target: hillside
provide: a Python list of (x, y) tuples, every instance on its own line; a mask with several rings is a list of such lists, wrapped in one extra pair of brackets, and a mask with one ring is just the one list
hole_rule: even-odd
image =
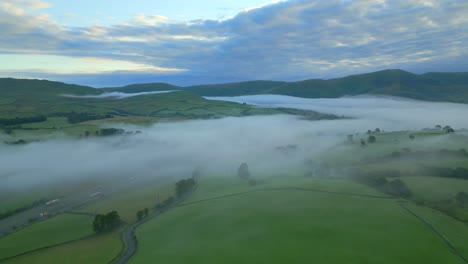
[(118, 88), (113, 88), (112, 91), (135, 92), (164, 90), (173, 89), (183, 89), (197, 94), (203, 96), (234, 96), (260, 94), (275, 94), (286, 95), (309, 98), (334, 98), (349, 95), (375, 94), (406, 97), (414, 99), (433, 101), (442, 101), (464, 103), (468, 103), (468, 73), (435, 73), (415, 74), (401, 70), (385, 70), (377, 72), (355, 75), (339, 78), (326, 80), (318, 79), (313, 79), (295, 82), (255, 81), (221, 84), (201, 85), (185, 87), (181, 87), (159, 84), (139, 84)]
[[(22, 80), (7, 78), (0, 80), (0, 92), (2, 96), (0, 100), (0, 125), (14, 123), (15, 125), (23, 123), (21, 119), (27, 123), (31, 117), (68, 117), (73, 116), (75, 120), (82, 121), (101, 119), (112, 117), (149, 117), (169, 119), (191, 119), (218, 118), (228, 116), (241, 116), (271, 114), (288, 114), (303, 115), (310, 119), (335, 118), (331, 115), (324, 115), (311, 111), (304, 111), (289, 109), (277, 109), (259, 108), (249, 105), (220, 101), (208, 100), (192, 92), (186, 91), (177, 91), (169, 93), (149, 94), (123, 98), (107, 97), (66, 97), (62, 95), (100, 95), (112, 89), (102, 89), (41, 80)], [(141, 85), (129, 86), (118, 89), (120, 91), (126, 91), (139, 92), (158, 89), (163, 90), (169, 90), (176, 87), (165, 84), (154, 84), (150, 85)]]

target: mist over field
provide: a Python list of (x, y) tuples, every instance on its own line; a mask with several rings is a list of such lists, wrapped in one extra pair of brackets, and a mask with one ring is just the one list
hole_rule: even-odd
[[(209, 173), (231, 176), (235, 174), (240, 163), (247, 161), (252, 172), (258, 175), (265, 173), (273, 174), (285, 172), (303, 164), (306, 159), (320, 159), (320, 154), (324, 151), (344, 142), (348, 133), (364, 133), (369, 129), (379, 128), (388, 131), (395, 130), (420, 129), (438, 124), (451, 126), (457, 129), (467, 127), (466, 114), (468, 106), (458, 104), (425, 102), (394, 98), (372, 98), (307, 99), (270, 95), (222, 98), (222, 99), (265, 106), (286, 107), (308, 109), (352, 117), (351, 119), (312, 121), (304, 120), (298, 117), (282, 115), (270, 116), (259, 116), (164, 123), (158, 123), (150, 127), (141, 127), (129, 125), (111, 125), (130, 131), (141, 130), (141, 134), (127, 135), (103, 138), (71, 139), (61, 138), (18, 146), (0, 145), (0, 159), (2, 170), (0, 177), (0, 188), (15, 189), (53, 182), (92, 177), (107, 177), (120, 176), (124, 178), (169, 176), (188, 177), (196, 166), (201, 166)], [(276, 148), (288, 145), (296, 145), (297, 149), (291, 153), (284, 153)]]
[(174, 92), (174, 90), (171, 90), (167, 91), (155, 91), (147, 92), (133, 93), (113, 92), (106, 92), (99, 95), (81, 95), (83, 96), (77, 95), (65, 94), (61, 95), (64, 97), (77, 98), (89, 99), (87, 98), (96, 98), (94, 99), (106, 98), (123, 99), (125, 98), (144, 95), (157, 94), (165, 93)]
[[(359, 119), (352, 123), (360, 122), (364, 125), (368, 124), (372, 127), (377, 127), (388, 130), (402, 130), (421, 129), (427, 127), (433, 128), (435, 124), (445, 125), (449, 125), (457, 129), (468, 127), (468, 121), (465, 116), (468, 110), (468, 105), (463, 104), (421, 101), (398, 97), (380, 96), (362, 96), (335, 98), (325, 98), (311, 99), (279, 95), (253, 95), (251, 96), (227, 97), (206, 97), (210, 99), (229, 101), (269, 107), (283, 107), (304, 109), (356, 118)], [(336, 121), (341, 123), (344, 121)]]

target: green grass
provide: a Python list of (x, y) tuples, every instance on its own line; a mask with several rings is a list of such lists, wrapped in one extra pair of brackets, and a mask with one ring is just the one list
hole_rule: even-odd
[(407, 207), (423, 218), (443, 234), (455, 247), (465, 258), (468, 258), (468, 225), (454, 220), (450, 217), (438, 211), (431, 209), (427, 207), (418, 206), (413, 204), (408, 204)]
[(402, 179), (412, 191), (415, 196), (422, 199), (430, 201), (437, 201), (449, 199), (453, 199), (458, 192), (463, 191), (468, 193), (468, 180), (446, 178), (436, 177), (431, 177), (423, 176), (421, 177), (406, 177), (402, 178)]
[(0, 258), (5, 258), (28, 251), (60, 243), (67, 241), (84, 237), (92, 234), (92, 217), (77, 215), (70, 215), (64, 214), (42, 222), (31, 225), (4, 237), (0, 238)]
[(7, 264), (27, 264), (38, 263), (61, 264), (65, 263), (70, 264), (81, 264), (85, 263), (90, 264), (98, 264), (107, 263), (120, 253), (121, 248), (120, 233), (121, 230), (117, 230), (113, 232), (97, 236), (93, 236), (89, 238), (52, 248), (42, 250), (1, 262)]
[[(379, 199), (297, 191), (261, 191), (198, 203), (176, 208), (138, 228), (137, 233), (140, 248), (130, 263), (146, 263), (157, 260), (164, 263), (355, 263), (462, 263), (444, 244), (413, 216), (404, 211), (393, 199)], [(248, 190), (242, 183), (230, 185), (236, 180), (229, 179), (223, 186), (222, 179), (212, 179), (203, 180), (194, 195), (188, 202), (213, 196)], [(297, 184), (303, 187), (352, 192), (361, 191), (365, 194), (375, 192), (362, 186), (358, 187), (341, 180), (305, 179)], [(280, 181), (289, 182), (287, 186), (294, 185), (295, 177), (288, 180), (281, 179), (271, 185), (280, 187)]]

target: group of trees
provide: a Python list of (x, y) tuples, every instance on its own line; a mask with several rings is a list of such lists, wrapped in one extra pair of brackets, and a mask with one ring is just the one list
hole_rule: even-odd
[(99, 214), (95, 216), (95, 218), (93, 222), (93, 230), (96, 232), (103, 232), (110, 231), (121, 225), (122, 222), (119, 215), (115, 210), (104, 215), (103, 214)]
[(38, 115), (40, 116), (26, 117), (22, 118), (16, 117), (17, 118), (8, 119), (0, 118), (0, 125), (9, 126), (14, 125), (18, 125), (26, 123), (32, 123), (43, 122), (47, 120), (47, 118), (46, 116)]
[(250, 178), (250, 174), (249, 170), (248, 165), (247, 163), (243, 163), (239, 166), (238, 171), (238, 177), (239, 177), (244, 180), (248, 180)]
[(96, 120), (108, 118), (112, 118), (113, 116), (109, 114), (103, 115), (94, 114), (85, 112), (78, 113), (73, 111), (72, 112), (66, 113), (64, 115), (67, 119), (69, 123), (74, 124), (92, 120)]
[(368, 172), (354, 171), (353, 174), (353, 178), (357, 181), (361, 183), (393, 196), (399, 197), (408, 198), (412, 196), (412, 192), (406, 185), (403, 181), (397, 178), (390, 181), (386, 177), (399, 177), (400, 174), (393, 171), (384, 172)]
[(192, 178), (188, 178), (190, 179), (185, 179), (179, 180), (176, 184), (176, 193), (177, 197), (180, 197), (192, 190), (193, 188), (196, 184), (195, 180)]
[(144, 209), (137, 211), (136, 216), (137, 216), (137, 220), (139, 221), (144, 218), (148, 216), (149, 212), (148, 208), (144, 208)]
[(116, 128), (101, 128), (97, 134), (97, 135), (102, 136), (108, 136), (119, 135), (125, 133), (125, 130)]
[(251, 173), (250, 175), (248, 164), (244, 162), (239, 166), (237, 174), (240, 179), (245, 180), (249, 183), (249, 185), (253, 186), (264, 183), (264, 180), (258, 180), (251, 178)]
[(425, 175), (430, 176), (439, 177), (454, 178), (468, 180), (468, 169), (463, 167), (452, 168), (446, 167), (422, 167), (417, 173), (421, 175)]

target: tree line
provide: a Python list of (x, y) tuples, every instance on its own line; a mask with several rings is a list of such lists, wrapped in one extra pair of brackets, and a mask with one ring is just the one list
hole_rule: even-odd
[(47, 117), (42, 115), (37, 115), (39, 116), (25, 117), (22, 118), (18, 117), (10, 119), (0, 118), (0, 125), (9, 126), (14, 125), (18, 125), (28, 123), (32, 123), (43, 122), (47, 120)]

